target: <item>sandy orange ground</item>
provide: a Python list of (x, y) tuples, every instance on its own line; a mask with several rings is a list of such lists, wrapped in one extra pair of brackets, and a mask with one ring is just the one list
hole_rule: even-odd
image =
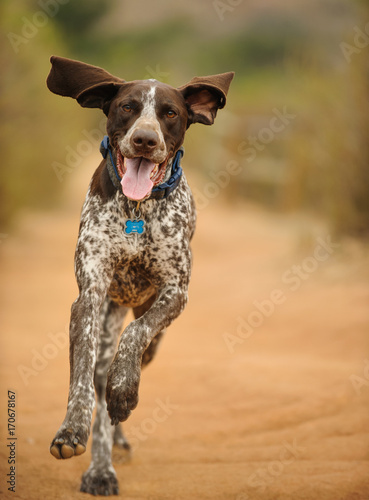
[[(347, 242), (329, 252), (318, 249), (317, 234), (328, 242), (324, 228), (315, 229), (306, 221), (263, 214), (247, 207), (227, 208), (218, 198), (200, 213), (194, 248), (194, 269), (189, 304), (185, 312), (170, 328), (154, 363), (144, 372), (140, 390), (140, 403), (124, 427), (136, 448), (130, 463), (116, 463), (122, 499), (131, 500), (183, 500), (191, 499), (232, 500), (369, 500), (369, 361), (368, 342), (369, 324), (369, 268), (365, 250), (355, 243)], [(87, 499), (87, 495), (79, 493), (80, 476), (88, 466), (90, 451), (75, 460), (57, 461), (49, 453), (49, 444), (64, 416), (69, 378), (65, 326), (68, 322), (70, 306), (77, 292), (73, 274), (73, 255), (78, 226), (80, 193), (72, 196), (60, 210), (47, 214), (32, 213), (22, 217), (18, 228), (1, 241), (1, 393), (0, 498), (25, 499)], [(17, 473), (15, 494), (7, 491), (7, 389), (16, 390)], [(264, 308), (260, 314), (254, 301)], [(158, 410), (165, 403), (166, 410)]]

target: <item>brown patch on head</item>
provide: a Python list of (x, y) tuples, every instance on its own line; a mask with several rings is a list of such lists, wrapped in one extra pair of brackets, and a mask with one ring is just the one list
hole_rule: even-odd
[(158, 82), (156, 88), (156, 114), (160, 123), (169, 156), (173, 156), (178, 149), (183, 144), (185, 132), (187, 128), (188, 114), (186, 103), (181, 93), (176, 89), (169, 85)]
[[(186, 129), (194, 122), (212, 125), (218, 110), (224, 107), (228, 90), (234, 73), (226, 73), (204, 77), (195, 77), (187, 84), (177, 89), (155, 80), (141, 80), (128, 82), (112, 75), (101, 68), (69, 59), (53, 56), (51, 59), (52, 67), (46, 83), (52, 92), (74, 98), (83, 107), (100, 107), (108, 117), (107, 130), (111, 145), (115, 152), (122, 179), (123, 192), (131, 199), (144, 199), (150, 195), (151, 186), (161, 182), (169, 172), (170, 160), (183, 143)], [(94, 178), (92, 186), (94, 192), (99, 189), (104, 196), (110, 196), (111, 192), (107, 187), (105, 166), (101, 166)]]

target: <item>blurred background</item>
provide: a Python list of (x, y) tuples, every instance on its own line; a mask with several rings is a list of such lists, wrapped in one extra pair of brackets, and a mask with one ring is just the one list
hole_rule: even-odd
[[(78, 59), (102, 67), (125, 79), (155, 78), (179, 87), (193, 77), (233, 70), (236, 74), (225, 110), (211, 132), (201, 125), (189, 130), (187, 141), (186, 169), (196, 169), (195, 195), (201, 208), (218, 190), (229, 203), (243, 199), (281, 213), (307, 212), (327, 223), (335, 234), (365, 237), (369, 227), (368, 55), (369, 47), (368, 5), (366, 1), (343, 0), (238, 0), (168, 2), (101, 0), (20, 0), (16, 2), (2, 0), (1, 5), (1, 119), (0, 127), (2, 162), (0, 173), (0, 233), (6, 233), (20, 210), (30, 208), (47, 208), (55, 204), (73, 180), (73, 172), (87, 155), (98, 148), (97, 128), (103, 136), (104, 124), (100, 111), (78, 109), (76, 102), (51, 95), (45, 84), (51, 54)], [(230, 161), (234, 162), (236, 174), (222, 175)]]
[[(25, 500), (87, 498), (78, 492), (81, 475), (89, 466), (90, 450), (76, 460), (56, 461), (49, 453), (49, 445), (64, 416), (68, 392), (68, 327), (70, 306), (78, 293), (73, 273), (73, 259), (81, 208), (89, 181), (101, 158), (98, 148), (107, 122), (100, 110), (82, 109), (74, 100), (50, 94), (45, 83), (52, 53), (100, 66), (125, 80), (154, 78), (179, 87), (195, 76), (235, 71), (226, 104), (211, 127), (192, 125), (186, 134), (183, 164), (198, 207), (198, 224), (193, 243), (194, 263), (188, 307), (170, 328), (155, 360), (143, 373), (138, 406), (123, 427), (130, 438), (138, 428), (143, 436), (129, 464), (116, 452), (115, 466), (125, 500), (367, 500), (369, 496), (369, 368), (368, 363), (369, 297), (369, 121), (369, 5), (365, 0), (157, 0), (1, 0), (0, 144), (2, 159), (0, 174), (0, 497)], [(8, 389), (17, 393), (17, 494), (6, 491), (4, 478), (9, 471), (6, 443)], [(166, 421), (155, 419), (159, 406), (168, 400), (174, 406)]]

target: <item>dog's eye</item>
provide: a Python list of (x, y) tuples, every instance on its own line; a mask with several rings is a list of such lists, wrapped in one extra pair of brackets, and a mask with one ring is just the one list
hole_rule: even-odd
[(132, 111), (132, 107), (130, 105), (126, 104), (127, 105), (122, 105), (123, 112), (124, 111), (128, 113)]
[(169, 110), (166, 114), (167, 117), (169, 118), (173, 118), (177, 116), (177, 113), (175, 111), (171, 110)]

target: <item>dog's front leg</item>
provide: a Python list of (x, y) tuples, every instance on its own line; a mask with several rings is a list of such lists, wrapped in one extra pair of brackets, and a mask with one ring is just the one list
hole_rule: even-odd
[(100, 331), (100, 310), (104, 300), (114, 272), (114, 259), (106, 258), (109, 253), (109, 247), (106, 241), (94, 239), (94, 244), (89, 242), (87, 231), (82, 230), (77, 246), (76, 257), (76, 277), (80, 293), (78, 299), (72, 304), (70, 327), (70, 384), (67, 411), (66, 416), (54, 439), (51, 444), (50, 451), (56, 458), (69, 458), (75, 455), (80, 455), (85, 451), (88, 438), (90, 433), (92, 414), (95, 403), (95, 394), (93, 381), (97, 355), (97, 350)]
[(149, 310), (139, 318), (129, 324), (121, 335), (117, 352), (108, 373), (106, 393), (107, 407), (113, 425), (117, 425), (121, 421), (125, 421), (138, 403), (138, 389), (140, 380), (142, 356), (152, 339), (172, 322), (183, 310), (187, 302), (187, 288), (183, 289), (177, 286), (166, 286), (160, 290), (157, 298)]
[(103, 299), (103, 290), (94, 289), (81, 293), (72, 307), (70, 327), (70, 384), (67, 411), (66, 416), (51, 445), (50, 451), (57, 458), (67, 458), (84, 453), (90, 432), (92, 413), (95, 403), (93, 378), (96, 360), (99, 330), (99, 312)]

